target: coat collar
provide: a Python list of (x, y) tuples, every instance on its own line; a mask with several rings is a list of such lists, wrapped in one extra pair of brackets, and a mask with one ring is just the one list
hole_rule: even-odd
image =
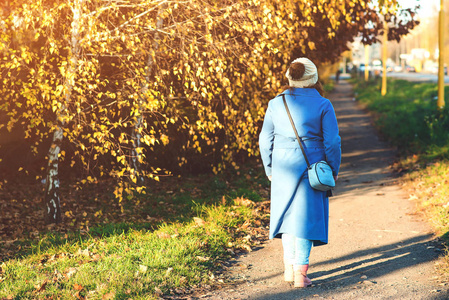
[(289, 95), (308, 96), (312, 96), (314, 97), (319, 96), (321, 97), (318, 91), (314, 88), (292, 88), (286, 90), (282, 93), (281, 94)]

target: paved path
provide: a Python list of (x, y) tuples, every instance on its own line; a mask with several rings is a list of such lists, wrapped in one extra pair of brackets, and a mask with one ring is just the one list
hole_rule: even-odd
[(280, 240), (267, 241), (261, 248), (237, 259), (229, 274), (236, 281), (234, 285), (203, 295), (201, 299), (411, 299), (449, 299), (449, 285), (441, 282), (433, 268), (440, 252), (433, 241), (433, 236), (428, 225), (413, 214), (414, 204), (408, 200), (408, 196), (391, 173), (390, 164), (395, 160), (395, 152), (379, 139), (370, 123), (370, 118), (353, 99), (351, 86), (342, 80), (330, 97), (335, 107), (341, 130), (343, 157), (340, 176), (335, 197), (331, 198), (330, 211), (330, 244), (312, 249), (309, 277), (313, 280), (314, 286), (306, 289), (295, 289), (289, 284), (283, 281), (282, 249)]

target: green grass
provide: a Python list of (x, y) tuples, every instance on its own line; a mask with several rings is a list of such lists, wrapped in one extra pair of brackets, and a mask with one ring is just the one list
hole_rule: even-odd
[[(218, 274), (223, 262), (239, 251), (248, 251), (257, 240), (258, 232), (254, 229), (265, 224), (269, 216), (254, 203), (266, 199), (266, 188), (269, 184), (262, 171), (250, 166), (217, 176), (202, 176), (171, 179), (164, 183), (154, 184), (147, 194), (137, 196), (122, 205), (122, 212), (118, 211), (119, 223), (107, 219), (102, 222), (90, 222), (91, 227), (81, 226), (82, 230), (40, 232), (37, 239), (24, 239), (15, 243), (16, 255), (0, 263), (0, 299), (43, 299), (48, 298), (71, 299), (156, 299), (162, 295), (189, 293), (190, 289), (201, 288), (220, 283), (221, 279)], [(86, 225), (86, 219), (73, 223)], [(111, 211), (118, 208), (111, 205)], [(87, 205), (95, 205), (92, 200)], [(105, 209), (104, 216), (109, 215)]]
[(240, 247), (236, 242), (235, 230), (247, 220), (256, 221), (257, 217), (250, 207), (221, 205), (219, 206), (198, 206), (196, 210), (199, 219), (181, 223), (161, 224), (157, 230), (153, 231), (131, 229), (126, 232), (111, 234), (104, 238), (90, 237), (74, 242), (58, 245), (28, 256), (4, 262), (1, 266), (0, 298), (27, 299), (51, 297), (56, 295), (63, 299), (70, 299), (78, 295), (87, 296), (91, 299), (100, 299), (110, 296), (116, 299), (155, 299), (158, 293), (169, 293), (175, 289), (209, 284), (214, 269), (230, 255), (229, 248)]
[[(449, 159), (449, 154), (448, 150), (449, 142), (449, 108), (447, 107), (442, 110), (438, 110), (436, 106), (436, 99), (437, 93), (436, 84), (426, 83), (415, 83), (402, 80), (388, 80), (388, 92), (386, 96), (382, 97), (380, 93), (380, 89), (381, 85), (380, 81), (371, 81), (367, 83), (360, 81), (355, 83), (355, 91), (357, 100), (365, 104), (370, 111), (374, 112), (375, 116), (375, 124), (382, 134), (388, 139), (390, 143), (398, 147), (402, 155), (419, 154), (422, 159)], [(446, 103), (449, 103), (449, 86), (445, 86)]]

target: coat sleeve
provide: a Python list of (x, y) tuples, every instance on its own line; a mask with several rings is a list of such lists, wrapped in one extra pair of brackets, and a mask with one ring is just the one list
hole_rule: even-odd
[(259, 135), (259, 145), (262, 161), (264, 166), (265, 172), (267, 176), (272, 176), (272, 155), (274, 139), (274, 124), (273, 124), (271, 107), (270, 102), (266, 111), (263, 124), (262, 129)]
[(334, 176), (338, 175), (339, 170), (341, 162), (341, 139), (339, 133), (338, 125), (334, 109), (332, 105), (329, 100), (327, 108), (324, 111), (322, 119), (322, 125), (323, 135), (325, 150), (326, 160), (332, 168)]

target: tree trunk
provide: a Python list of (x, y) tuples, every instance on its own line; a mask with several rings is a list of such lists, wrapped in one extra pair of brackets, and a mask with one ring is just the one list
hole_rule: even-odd
[[(142, 147), (141, 138), (141, 130), (143, 127), (143, 120), (142, 111), (143, 110), (139, 109), (139, 114), (136, 119), (136, 122), (133, 129), (132, 133), (132, 137), (133, 145), (131, 158), (134, 170), (134, 175), (136, 179), (136, 183), (138, 186), (142, 186), (146, 183), (142, 173), (141, 163), (140, 163), (143, 158), (141, 151)], [(141, 99), (139, 99), (139, 106), (141, 106)]]
[(46, 181), (46, 188), (45, 199), (47, 210), (46, 219), (47, 223), (60, 223), (62, 220), (61, 206), (60, 204), (58, 167), (59, 161), (58, 156), (59, 154), (63, 136), (63, 128), (58, 127), (54, 133), (53, 138), (52, 144), (49, 150), (48, 157), (48, 165)]
[(445, 31), (444, 22), (444, 0), (440, 0), (439, 24), (439, 54), (438, 85), (438, 96), (437, 105), (438, 109), (442, 109), (445, 105), (444, 94), (444, 85), (445, 87), (444, 78), (445, 74), (444, 73), (444, 46), (445, 40), (444, 35)]
[(365, 81), (368, 81), (369, 77), (369, 69), (368, 71), (369, 63), (369, 46), (367, 45), (364, 46), (365, 50), (365, 66), (364, 75)]
[[(147, 62), (147, 71), (145, 76), (145, 80), (142, 86), (141, 95), (138, 100), (138, 105), (139, 107), (138, 114), (136, 117), (136, 122), (133, 129), (132, 133), (132, 137), (133, 145), (131, 158), (134, 170), (134, 175), (136, 179), (136, 184), (142, 187), (145, 183), (145, 179), (142, 173), (141, 164), (140, 162), (143, 160), (141, 149), (142, 150), (141, 135), (144, 126), (143, 121), (143, 116), (146, 106), (146, 99), (145, 94), (148, 90), (148, 87), (150, 82), (150, 78), (154, 63), (153, 57), (150, 53)], [(163, 19), (159, 17), (159, 12), (156, 19), (156, 30), (155, 34), (153, 47), (155, 52), (157, 52), (159, 45), (159, 35), (158, 30), (162, 29), (163, 23)], [(159, 11), (163, 10), (164, 8), (163, 6)]]
[(66, 74), (62, 74), (65, 76), (64, 86), (65, 84), (65, 91), (62, 105), (56, 110), (57, 118), (56, 122), (57, 126), (54, 133), (52, 144), (49, 150), (48, 157), (48, 166), (46, 180), (46, 185), (45, 200), (47, 208), (46, 215), (46, 219), (47, 223), (60, 223), (62, 220), (62, 215), (60, 202), (59, 185), (59, 155), (62, 143), (64, 127), (68, 119), (67, 105), (72, 97), (72, 92), (75, 82), (75, 75), (79, 57), (79, 35), (81, 23), (81, 10), (82, 0), (74, 0), (72, 9), (73, 15), (73, 19), (71, 31), (71, 39), (69, 43), (71, 52), (69, 58), (69, 66)]
[(388, 25), (387, 21), (384, 21), (384, 32), (383, 36), (382, 55), (382, 60), (383, 64), (382, 66), (383, 70), (382, 79), (381, 96), (385, 96), (387, 92), (387, 59), (388, 55), (387, 51), (388, 37)]

